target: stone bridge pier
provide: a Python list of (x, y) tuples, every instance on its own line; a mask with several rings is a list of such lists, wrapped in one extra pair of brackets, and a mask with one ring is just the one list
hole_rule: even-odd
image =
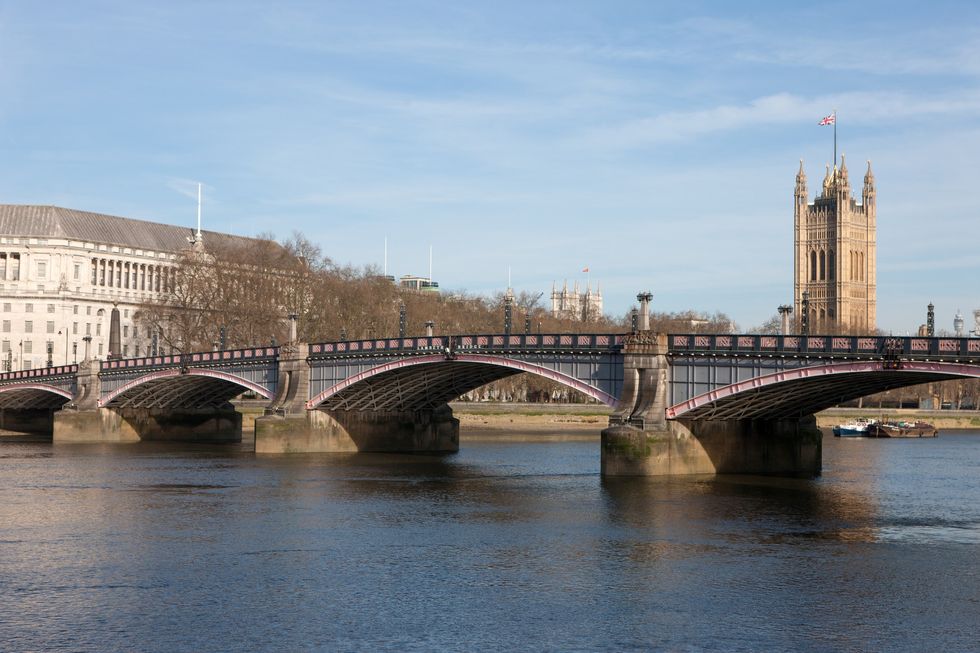
[(641, 331), (626, 338), (623, 350), (624, 381), (622, 394), (610, 417), (610, 425), (601, 433), (601, 468), (603, 476), (650, 476), (700, 474), (753, 474), (787, 476), (812, 476), (820, 474), (822, 458), (822, 436), (812, 415), (801, 419), (699, 419), (695, 420), (667, 419), (670, 366), (667, 335)]
[(456, 453), (459, 447), (459, 420), (453, 417), (451, 408), (445, 403), (433, 408), (410, 410), (389, 410), (369, 409), (347, 410), (308, 406), (311, 370), (309, 359), (309, 345), (305, 343), (291, 343), (280, 348), (278, 392), (264, 416), (255, 420), (255, 453), (370, 452), (409, 453)]

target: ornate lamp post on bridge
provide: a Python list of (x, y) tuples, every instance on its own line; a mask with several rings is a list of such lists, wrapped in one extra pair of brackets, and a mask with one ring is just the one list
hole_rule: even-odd
[(804, 290), (802, 294), (801, 301), (800, 330), (800, 334), (805, 336), (809, 334), (809, 290)]

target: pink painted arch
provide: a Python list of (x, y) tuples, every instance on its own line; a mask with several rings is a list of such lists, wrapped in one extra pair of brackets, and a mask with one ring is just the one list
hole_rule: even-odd
[[(775, 385), (807, 379), (815, 379), (837, 375), (850, 375), (862, 373), (885, 372), (890, 374), (913, 373), (920, 377), (924, 374), (949, 377), (980, 378), (980, 366), (957, 363), (902, 361), (900, 369), (886, 369), (882, 361), (861, 361), (809, 367), (797, 368), (757, 377), (715, 389), (669, 407), (665, 412), (668, 419), (678, 418), (697, 409), (730, 397)], [(925, 382), (916, 378), (909, 385)]]
[(61, 388), (41, 383), (27, 383), (20, 384), (0, 386), (0, 394), (13, 391), (32, 390), (44, 391), (66, 398), (64, 399), (70, 400), (74, 398), (71, 393)]
[(197, 376), (215, 378), (230, 382), (257, 393), (267, 399), (272, 399), (272, 394), (262, 386), (237, 376), (220, 371), (204, 369), (189, 369), (183, 374), (179, 368), (172, 368), (154, 372), (137, 378), (115, 389), (99, 400), (98, 404), (101, 408), (107, 405), (117, 397), (134, 388), (152, 381), (163, 379), (186, 376)]
[(509, 358), (478, 354), (464, 354), (460, 353), (449, 359), (442, 355), (431, 355), (407, 358), (383, 364), (351, 376), (323, 391), (308, 401), (306, 405), (307, 409), (314, 409), (328, 399), (347, 388), (372, 377), (399, 369), (415, 366), (438, 363), (459, 362), (478, 363), (512, 369), (537, 375), (570, 387), (609, 406), (615, 405), (617, 399), (605, 392), (571, 376), (537, 365)]

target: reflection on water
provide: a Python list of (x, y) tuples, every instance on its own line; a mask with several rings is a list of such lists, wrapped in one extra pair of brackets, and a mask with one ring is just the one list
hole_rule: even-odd
[(980, 435), (944, 433), (938, 440), (824, 440), (825, 475), (814, 480), (728, 476), (673, 479), (600, 479), (597, 440), (539, 441), (464, 440), (460, 454), (446, 457), (351, 454), (256, 457), (243, 448), (152, 443), (66, 446), (35, 442), (0, 441), (0, 638), (6, 650), (86, 651), (309, 650), (910, 650), (972, 650), (980, 611), (980, 577), (976, 566), (980, 529)]

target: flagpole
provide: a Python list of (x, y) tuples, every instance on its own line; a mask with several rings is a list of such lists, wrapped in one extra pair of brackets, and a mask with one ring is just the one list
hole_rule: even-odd
[(837, 156), (836, 158), (837, 144), (837, 113), (835, 108), (833, 113), (834, 119), (833, 123), (834, 123), (834, 166), (836, 169), (836, 162)]

